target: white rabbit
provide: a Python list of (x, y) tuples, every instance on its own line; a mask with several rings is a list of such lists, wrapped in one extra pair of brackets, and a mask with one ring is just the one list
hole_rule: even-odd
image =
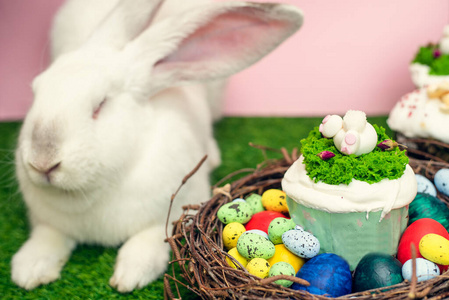
[(329, 115), (325, 117), (320, 125), (319, 129), (323, 136), (327, 138), (333, 138), (335, 147), (342, 153), (348, 155), (352, 154), (359, 155), (371, 152), (375, 147), (377, 143), (377, 134), (374, 128), (366, 119), (366, 114), (361, 111), (349, 110), (342, 119), (339, 115)]
[(12, 259), (12, 279), (18, 286), (28, 289), (56, 280), (74, 248), (80, 243), (121, 246), (110, 284), (123, 293), (142, 287), (163, 274), (169, 259), (169, 246), (164, 242), (166, 218), (171, 195), (179, 185), (183, 177), (208, 153), (208, 162), (187, 183), (175, 200), (173, 220), (180, 216), (182, 204), (207, 201), (210, 191), (208, 174), (220, 161), (218, 149), (212, 133), (212, 115), (209, 103), (211, 86), (204, 81), (222, 79), (247, 67), (268, 53), (296, 31), (302, 25), (302, 13), (296, 8), (288, 5), (235, 2), (209, 4), (189, 10), (184, 8), (204, 1), (169, 1), (147, 0), (111, 1), (69, 0), (56, 17), (52, 48), (54, 60), (51, 66), (33, 81), (35, 100), (23, 124), (16, 153), (16, 169), (21, 190), (28, 209), (32, 230), (29, 238)]

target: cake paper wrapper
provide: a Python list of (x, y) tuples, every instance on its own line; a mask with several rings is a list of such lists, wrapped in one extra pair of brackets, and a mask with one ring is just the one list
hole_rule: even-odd
[(332, 213), (306, 207), (287, 197), (287, 202), (289, 209), (290, 215), (294, 222), (318, 238), (321, 246), (320, 253), (333, 253), (339, 255), (349, 263), (351, 270), (354, 270), (358, 263), (364, 255), (374, 252), (378, 252), (392, 255), (396, 254), (399, 241), (401, 236), (407, 225), (408, 219), (408, 205), (401, 208), (393, 209), (381, 220), (382, 211), (370, 212)]

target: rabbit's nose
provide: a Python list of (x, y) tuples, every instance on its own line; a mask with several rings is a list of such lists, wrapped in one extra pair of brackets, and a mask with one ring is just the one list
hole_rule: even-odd
[(60, 167), (61, 163), (62, 162), (52, 163), (34, 163), (30, 162), (29, 164), (32, 169), (45, 176), (48, 182), (50, 182), (51, 176), (50, 178), (51, 174), (52, 173)]

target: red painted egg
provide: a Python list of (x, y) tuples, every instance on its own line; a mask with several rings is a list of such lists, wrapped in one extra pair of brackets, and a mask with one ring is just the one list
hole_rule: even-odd
[[(427, 218), (417, 220), (407, 227), (402, 236), (399, 243), (398, 250), (397, 259), (403, 264), (408, 260), (412, 258), (411, 249), (411, 244), (414, 243), (417, 254), (417, 258), (421, 258), (423, 257), (419, 252), (419, 242), (422, 237), (430, 233), (438, 234), (449, 240), (449, 234), (443, 225), (433, 219)], [(448, 269), (446, 265), (443, 269), (444, 270)]]
[(251, 219), (245, 226), (246, 230), (250, 230), (255, 229), (261, 230), (268, 234), (268, 228), (271, 221), (276, 218), (280, 217), (287, 218), (285, 215), (279, 212), (271, 211), (263, 211), (257, 213), (253, 215)]

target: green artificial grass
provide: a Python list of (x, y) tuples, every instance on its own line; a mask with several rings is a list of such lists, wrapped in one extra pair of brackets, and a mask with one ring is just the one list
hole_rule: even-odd
[(412, 62), (414, 63), (418, 63), (429, 66), (430, 69), (429, 72), (430, 75), (449, 75), (449, 54), (442, 54), (439, 50), (439, 45), (429, 44), (428, 46), (420, 47), (414, 58)]
[[(20, 123), (0, 123), (0, 299), (163, 299), (163, 282), (162, 278), (142, 289), (124, 295), (117, 292), (107, 284), (112, 273), (117, 249), (94, 246), (79, 246), (73, 253), (69, 261), (63, 269), (60, 280), (50, 284), (28, 291), (19, 288), (13, 284), (10, 278), (10, 262), (13, 255), (27, 238), (29, 231), (25, 208), (20, 196), (14, 176), (14, 150), (19, 129)], [(321, 122), (321, 118), (225, 118), (216, 124), (215, 129), (216, 136), (222, 153), (222, 164), (213, 174), (211, 184), (216, 182), (231, 172), (244, 168), (252, 168), (266, 159), (261, 150), (250, 147), (249, 142), (274, 148), (286, 147), (290, 151), (295, 147), (299, 148), (301, 139), (306, 137), (310, 131)], [(386, 127), (386, 117), (369, 118), (370, 122)], [(196, 295), (185, 289), (181, 291), (183, 299), (196, 299)], [(280, 158), (280, 153), (267, 153), (268, 158)]]

